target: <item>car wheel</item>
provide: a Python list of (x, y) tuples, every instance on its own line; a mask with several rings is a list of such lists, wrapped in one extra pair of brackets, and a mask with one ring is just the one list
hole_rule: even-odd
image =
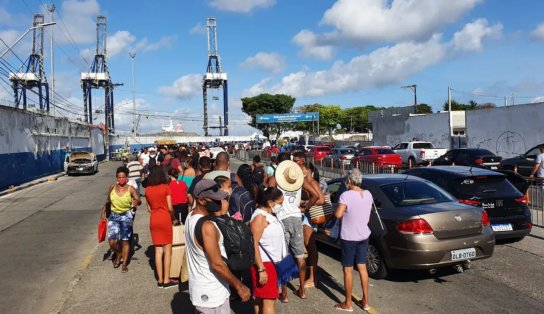
[(412, 157), (411, 156), (408, 160), (408, 168), (410, 169), (414, 167), (415, 167), (416, 163), (414, 158)]
[(383, 257), (377, 248), (373, 243), (369, 243), (368, 250), (368, 254), (367, 261), (366, 265), (369, 276), (374, 279), (383, 279), (387, 277), (388, 272), (387, 267), (383, 258)]

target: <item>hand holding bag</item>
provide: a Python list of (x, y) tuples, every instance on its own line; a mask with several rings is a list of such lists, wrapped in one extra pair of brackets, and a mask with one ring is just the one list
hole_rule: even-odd
[(310, 218), (312, 223), (320, 225), (323, 224), (334, 214), (333, 211), (330, 193), (326, 193), (328, 194), (325, 194), (325, 200), (323, 204), (321, 205), (315, 205), (310, 208), (309, 211)]
[(288, 253), (282, 260), (278, 262), (274, 262), (272, 258), (271, 258), (269, 254), (259, 242), (259, 245), (268, 257), (271, 262), (273, 263), (277, 274), (278, 282), (278, 286), (281, 287), (285, 285), (290, 281), (298, 277), (299, 275), (299, 271), (298, 266), (295, 261), (291, 254)]
[(100, 243), (104, 241), (105, 241), (106, 237), (107, 229), (107, 220), (105, 219), (101, 219), (98, 223), (98, 242)]

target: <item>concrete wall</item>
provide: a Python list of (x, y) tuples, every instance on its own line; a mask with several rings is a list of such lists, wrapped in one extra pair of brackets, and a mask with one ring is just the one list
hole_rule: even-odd
[(88, 125), (70, 121), (65, 118), (52, 117), (48, 115), (10, 107), (0, 106), (0, 191), (10, 186), (19, 184), (51, 174), (63, 171), (64, 151), (67, 145), (73, 151), (79, 150), (96, 152), (99, 157), (104, 152), (102, 134), (99, 129), (95, 131)]
[(405, 115), (375, 116), (369, 119), (373, 127), (374, 145), (387, 146), (393, 146), (404, 141), (409, 141), (413, 139), (432, 142), (438, 148), (450, 148), (449, 113), (439, 113), (437, 114), (411, 116)]
[(534, 103), (532, 104), (526, 104), (482, 110), (468, 111), (466, 114), (468, 147), (481, 148), (487, 149), (505, 158), (516, 156), (525, 152), (534, 146), (539, 144), (544, 143), (544, 103)]

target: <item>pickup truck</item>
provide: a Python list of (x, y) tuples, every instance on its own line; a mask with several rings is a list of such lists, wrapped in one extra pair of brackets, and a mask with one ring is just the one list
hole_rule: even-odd
[(413, 167), (417, 165), (428, 164), (433, 160), (443, 155), (447, 152), (447, 149), (443, 149), (435, 148), (433, 144), (429, 142), (419, 141), (412, 141), (410, 142), (402, 142), (392, 148), (394, 152), (400, 155), (402, 160), (402, 163), (408, 165), (409, 168)]

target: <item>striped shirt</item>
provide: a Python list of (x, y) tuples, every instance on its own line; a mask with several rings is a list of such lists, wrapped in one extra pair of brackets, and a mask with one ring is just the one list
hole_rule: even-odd
[(141, 172), (143, 168), (138, 161), (132, 161), (127, 164), (127, 168), (129, 169), (129, 179), (140, 179), (141, 177)]

